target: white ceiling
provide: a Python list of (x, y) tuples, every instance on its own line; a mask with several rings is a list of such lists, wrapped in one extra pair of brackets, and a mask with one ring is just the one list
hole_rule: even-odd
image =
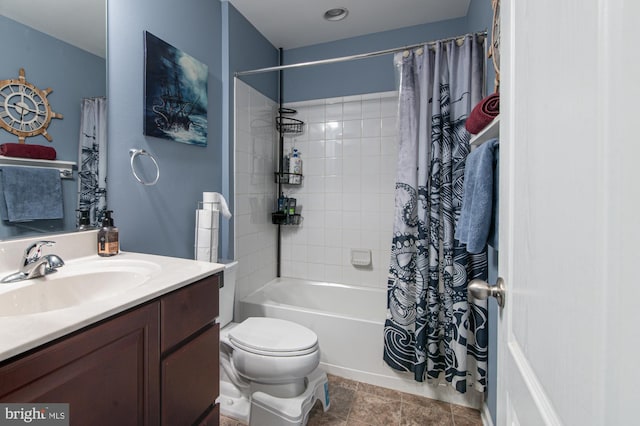
[[(249, 21), (277, 48), (289, 49), (405, 27), (467, 16), (466, 15), (471, 0), (228, 0)], [(106, 56), (106, 0), (0, 0), (0, 14), (102, 57)], [(334, 22), (323, 20), (324, 11), (337, 7), (346, 7), (350, 13), (345, 20)]]
[(106, 57), (106, 0), (0, 0), (0, 14), (28, 26), (99, 56)]
[[(249, 21), (277, 48), (289, 49), (405, 27), (467, 16), (466, 15), (471, 0), (229, 0), (232, 5)], [(347, 18), (341, 21), (326, 21), (323, 17), (325, 11), (337, 7), (346, 7), (349, 11)]]

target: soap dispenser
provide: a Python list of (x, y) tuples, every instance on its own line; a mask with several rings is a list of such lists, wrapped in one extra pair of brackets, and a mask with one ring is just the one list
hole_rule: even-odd
[(90, 222), (90, 212), (88, 209), (84, 208), (85, 209), (77, 209), (77, 210), (80, 214), (78, 222), (78, 230), (82, 231), (94, 229)]
[(114, 227), (114, 222), (111, 216), (112, 210), (107, 210), (102, 222), (102, 226), (98, 232), (98, 255), (105, 257), (113, 256), (119, 254), (119, 241), (118, 228)]

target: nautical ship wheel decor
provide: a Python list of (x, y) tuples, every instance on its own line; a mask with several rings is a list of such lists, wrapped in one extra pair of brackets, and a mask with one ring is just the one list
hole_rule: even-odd
[(18, 79), (0, 80), (0, 127), (13, 134), (18, 136), (19, 143), (24, 144), (26, 137), (41, 135), (51, 142), (53, 138), (46, 132), (52, 118), (62, 119), (64, 115), (53, 112), (47, 98), (52, 91), (52, 88), (40, 89), (26, 80), (24, 68), (20, 68)]

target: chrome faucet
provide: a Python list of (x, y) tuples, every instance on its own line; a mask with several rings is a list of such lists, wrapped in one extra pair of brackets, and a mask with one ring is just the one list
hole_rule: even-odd
[(50, 254), (42, 256), (42, 246), (55, 246), (55, 241), (38, 241), (29, 246), (24, 252), (20, 265), (19, 271), (4, 278), (0, 282), (5, 283), (14, 282), (41, 277), (51, 273), (56, 272), (57, 268), (64, 266), (64, 261), (58, 256), (54, 254)]

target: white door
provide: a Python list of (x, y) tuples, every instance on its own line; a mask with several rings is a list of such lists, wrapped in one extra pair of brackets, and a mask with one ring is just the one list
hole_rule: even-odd
[(640, 248), (640, 47), (637, 31), (640, 26), (640, 0), (501, 0), (501, 36), (500, 239), (499, 274), (505, 279), (507, 298), (499, 320), (498, 425), (621, 425), (640, 424), (640, 331)]

